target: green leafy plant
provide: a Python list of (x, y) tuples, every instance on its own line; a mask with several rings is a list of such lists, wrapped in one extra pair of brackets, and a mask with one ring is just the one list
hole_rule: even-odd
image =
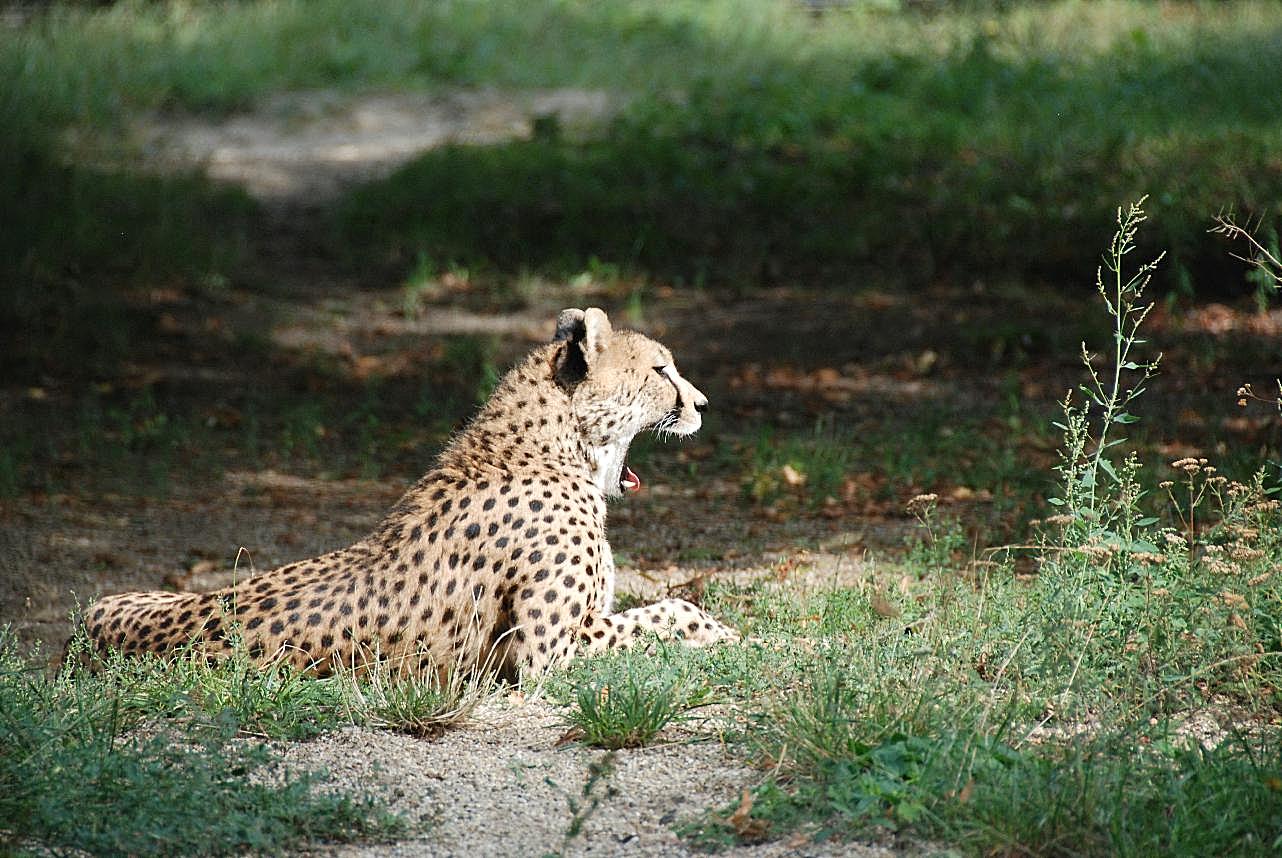
[[(1274, 620), (1259, 617), (1250, 605), (1268, 601), (1273, 584), (1252, 561), (1271, 551), (1256, 544), (1261, 527), (1276, 527), (1276, 504), (1265, 495), (1263, 471), (1250, 486), (1229, 481), (1204, 457), (1185, 457), (1170, 463), (1177, 479), (1162, 482), (1177, 529), (1161, 527), (1161, 509), (1152, 509), (1140, 480), (1141, 462), (1133, 451), (1122, 456), (1116, 431), (1137, 421), (1130, 408), (1142, 393), (1158, 362), (1138, 360), (1136, 349), (1145, 343), (1139, 329), (1153, 305), (1142, 301), (1155, 261), (1127, 272), (1124, 258), (1134, 250), (1136, 229), (1144, 220), (1142, 201), (1118, 212), (1118, 227), (1103, 267), (1112, 276), (1096, 280), (1113, 325), (1111, 358), (1100, 371), (1083, 345), (1082, 355), (1090, 381), (1081, 387), (1088, 401), (1078, 408), (1065, 400), (1060, 496), (1049, 499), (1061, 512), (1047, 520), (1058, 531), (1046, 544), (1037, 594), (1042, 608), (1043, 643), (1037, 649), (1043, 674), (1063, 676), (1065, 705), (1086, 701), (1101, 688), (1164, 711), (1184, 705), (1200, 694), (1239, 686), (1243, 670), (1254, 665), (1273, 637)], [(1273, 525), (1246, 525), (1242, 519), (1247, 510), (1272, 517)]]

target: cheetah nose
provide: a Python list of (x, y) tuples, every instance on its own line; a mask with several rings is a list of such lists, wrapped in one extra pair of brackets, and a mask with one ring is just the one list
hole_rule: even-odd
[(693, 404), (696, 412), (701, 413), (705, 412), (709, 406), (709, 402), (706, 396), (700, 395), (695, 399)]

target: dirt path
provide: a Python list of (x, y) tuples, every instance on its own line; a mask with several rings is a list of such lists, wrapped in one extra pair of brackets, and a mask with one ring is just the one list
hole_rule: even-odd
[(385, 177), (417, 154), (447, 145), (486, 145), (528, 137), (535, 121), (555, 116), (558, 128), (570, 130), (600, 122), (612, 109), (611, 99), (605, 92), (569, 89), (531, 91), (522, 93), (444, 88), (430, 92), (399, 92), (353, 95), (332, 91), (289, 92), (271, 96), (252, 111), (221, 118), (201, 116), (152, 116), (135, 122), (132, 134), (148, 161), (162, 169), (168, 165), (203, 166), (210, 179), (240, 185), (261, 203), (287, 206), (328, 204), (351, 185)]

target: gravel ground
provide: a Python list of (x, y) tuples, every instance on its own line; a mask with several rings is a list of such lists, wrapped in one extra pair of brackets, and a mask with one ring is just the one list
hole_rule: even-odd
[[(672, 727), (655, 746), (611, 753), (561, 741), (567, 729), (553, 708), (544, 700), (502, 701), (485, 706), (469, 723), (433, 741), (358, 728), (342, 730), (308, 743), (288, 746), (285, 757), (290, 765), (329, 771), (335, 785), (354, 791), (366, 790), (384, 799), (394, 811), (421, 825), (422, 833), (396, 843), (337, 847), (324, 853), (342, 856), (474, 856), (478, 855), (679, 856), (697, 854), (673, 829), (697, 818), (706, 809), (736, 805), (743, 789), (762, 777), (714, 742), (701, 741)], [(858, 843), (814, 843), (800, 835), (794, 839), (731, 849), (718, 854), (737, 856), (885, 856), (905, 853), (882, 845)], [(594, 765), (607, 770), (583, 796)], [(581, 826), (575, 834), (576, 807)]]

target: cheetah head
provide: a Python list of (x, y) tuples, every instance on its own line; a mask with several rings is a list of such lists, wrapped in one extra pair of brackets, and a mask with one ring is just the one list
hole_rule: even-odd
[(678, 373), (671, 352), (661, 344), (635, 331), (614, 331), (605, 313), (598, 308), (563, 310), (558, 317), (554, 343), (563, 344), (553, 353), (557, 379), (570, 393), (573, 416), (589, 457), (595, 483), (609, 497), (640, 488), (640, 478), (626, 465), (626, 454), (632, 440), (640, 431), (649, 430), (665, 435), (689, 435), (700, 429), (708, 398)]

